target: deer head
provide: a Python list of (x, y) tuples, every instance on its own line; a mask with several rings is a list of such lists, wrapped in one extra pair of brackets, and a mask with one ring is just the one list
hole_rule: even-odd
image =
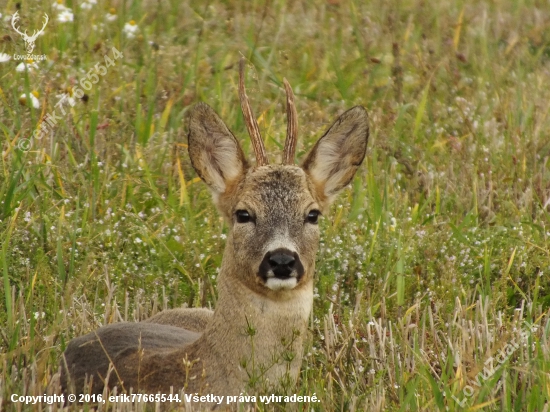
[(193, 167), (211, 190), (216, 205), (231, 227), (221, 271), (238, 278), (239, 282), (258, 294), (278, 299), (283, 294), (312, 286), (315, 259), (319, 238), (318, 218), (327, 211), (332, 200), (351, 180), (365, 155), (369, 131), (367, 111), (359, 105), (341, 115), (311, 150), (300, 166), (294, 164), (298, 126), (294, 95), (288, 81), (284, 80), (287, 108), (287, 133), (282, 164), (269, 164), (259, 128), (251, 109), (244, 85), (244, 60), (240, 62), (239, 92), (241, 107), (256, 157), (256, 166), (249, 164), (237, 140), (214, 110), (204, 103), (199, 103), (190, 113), (189, 152)]
[(27, 31), (21, 32), (15, 24), (20, 18), (17, 11), (13, 16), (11, 21), (13, 29), (22, 36), (24, 41), (25, 41), (26, 49), (29, 54), (33, 52), (35, 46), (35, 42), (38, 36), (43, 33), (46, 26), (49, 20), (48, 16), (45, 12), (44, 19), (44, 23), (42, 28), (37, 31), (35, 30), (31, 36), (27, 35)]

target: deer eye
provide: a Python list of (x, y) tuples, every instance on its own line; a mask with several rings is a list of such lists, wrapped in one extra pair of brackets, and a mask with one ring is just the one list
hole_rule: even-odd
[(249, 213), (245, 210), (237, 210), (235, 213), (236, 219), (238, 223), (247, 223), (251, 221), (253, 219), (252, 218)]
[(317, 224), (319, 215), (321, 214), (319, 210), (315, 210), (315, 209), (309, 212), (307, 216), (307, 222), (311, 224)]

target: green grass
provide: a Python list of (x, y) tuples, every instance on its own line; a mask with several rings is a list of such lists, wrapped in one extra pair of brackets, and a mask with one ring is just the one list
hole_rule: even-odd
[[(297, 410), (349, 411), (372, 410), (409, 411), (426, 410), (547, 411), (550, 394), (549, 312), (550, 304), (550, 9), (541, 1), (450, 2), (400, 1), (239, 1), (181, 2), (175, 0), (99, 2), (89, 10), (67, 1), (75, 15), (74, 22), (60, 23), (50, 2), (21, 2), (21, 25), (32, 33), (47, 12), (51, 20), (33, 52), (49, 57), (28, 73), (17, 72), (14, 60), (0, 64), (0, 410), (47, 410), (45, 405), (24, 406), (11, 403), (10, 394), (59, 393), (58, 361), (69, 340), (111, 321), (143, 319), (167, 307), (216, 305), (216, 276), (227, 230), (213, 206), (207, 189), (195, 176), (186, 152), (186, 113), (194, 102), (204, 101), (214, 107), (251, 153), (237, 97), (237, 63), (241, 55), (248, 59), (247, 87), (272, 159), (279, 155), (285, 132), (283, 76), (294, 86), (299, 114), (301, 142), (297, 153), (302, 156), (338, 114), (357, 103), (366, 106), (372, 119), (369, 152), (363, 167), (323, 223), (309, 341), (296, 394), (317, 395), (321, 403), (295, 406)], [(48, 136), (31, 142), (30, 151), (19, 150), (18, 142), (31, 136), (42, 116), (54, 111), (59, 95), (71, 89), (111, 52), (113, 46), (123, 53), (81, 100), (69, 107)], [(16, 3), (9, 1), (0, 6), (0, 53), (22, 54), (24, 43), (4, 18), (16, 11)], [(492, 357), (514, 340), (519, 343), (504, 363), (474, 384)], [(133, 40), (124, 35), (124, 24), (134, 19), (140, 30)], [(38, 91), (41, 108), (31, 108), (20, 97)], [(284, 405), (258, 405), (259, 410), (284, 410)], [(119, 18), (111, 22), (104, 19), (112, 6)], [(535, 327), (523, 339), (527, 321)]]

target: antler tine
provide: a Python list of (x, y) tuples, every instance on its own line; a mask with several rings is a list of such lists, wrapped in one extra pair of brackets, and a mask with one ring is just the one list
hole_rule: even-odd
[(286, 93), (287, 101), (287, 135), (283, 155), (283, 164), (294, 164), (294, 160), (297, 140), (298, 125), (297, 114), (294, 95), (291, 87), (288, 81), (284, 77), (283, 81)]
[(13, 14), (11, 24), (12, 22), (12, 26), (17, 33), (23, 36), (26, 35), (27, 32), (26, 29), (24, 33), (22, 33), (15, 25), (15, 24), (20, 18), (18, 14), (18, 11), (17, 11)]
[(239, 65), (239, 92), (240, 102), (246, 126), (252, 142), (258, 166), (267, 165), (268, 161), (264, 145), (257, 122), (251, 109), (249, 101), (246, 92), (244, 82), (244, 69), (245, 63), (244, 58), (241, 58)]
[(36, 40), (36, 39), (40, 34), (44, 32), (46, 26), (49, 20), (49, 17), (45, 12), (44, 17), (44, 21), (45, 19), (43, 26), (40, 30), (34, 30), (32, 36), (29, 37), (30, 40)]
[(36, 33), (33, 33), (33, 37), (35, 38), (39, 35), (44, 32), (45, 28), (49, 21), (49, 17), (45, 12), (44, 17), (44, 21), (45, 19), (43, 26), (40, 30), (36, 31)]

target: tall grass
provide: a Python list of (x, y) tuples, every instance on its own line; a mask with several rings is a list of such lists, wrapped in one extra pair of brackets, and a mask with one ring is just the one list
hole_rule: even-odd
[[(247, 85), (271, 157), (278, 157), (285, 130), (283, 76), (294, 86), (300, 119), (301, 156), (308, 150), (337, 114), (358, 103), (367, 107), (372, 121), (368, 158), (355, 180), (323, 222), (309, 342), (296, 393), (318, 395), (321, 403), (293, 406), (299, 410), (388, 410), (397, 411), (438, 410), (547, 411), (549, 398), (550, 214), (550, 71), (550, 9), (540, 1), (339, 1), (134, 1), (99, 1), (88, 9), (76, 1), (63, 3), (74, 12), (74, 22), (61, 23), (51, 2), (20, 3), (21, 24), (33, 31), (46, 11), (51, 19), (35, 50), (49, 58), (27, 72), (16, 72), (17, 61), (0, 63), (0, 269), (0, 410), (50, 410), (48, 406), (12, 404), (11, 394), (59, 393), (58, 363), (69, 340), (109, 322), (141, 320), (163, 309), (181, 306), (216, 306), (216, 276), (228, 230), (210, 201), (209, 193), (193, 172), (186, 152), (186, 112), (199, 99), (213, 106), (250, 152), (238, 103), (236, 64), (242, 54), (249, 62)], [(30, 151), (20, 150), (19, 142), (31, 136), (43, 116), (53, 111), (61, 93), (73, 93), (82, 78), (115, 46), (124, 55), (64, 114), (46, 138), (31, 141)], [(0, 4), (0, 53), (22, 54), (24, 44), (6, 19), (20, 6), (12, 2)], [(487, 361), (513, 340), (522, 343), (493, 373), (483, 373)], [(126, 34), (125, 25), (133, 19), (139, 28), (133, 39)], [(137, 410), (145, 405), (107, 405), (103, 408)], [(30, 93), (37, 92), (40, 108), (30, 108)], [(257, 405), (257, 410), (286, 410), (279, 405)]]

